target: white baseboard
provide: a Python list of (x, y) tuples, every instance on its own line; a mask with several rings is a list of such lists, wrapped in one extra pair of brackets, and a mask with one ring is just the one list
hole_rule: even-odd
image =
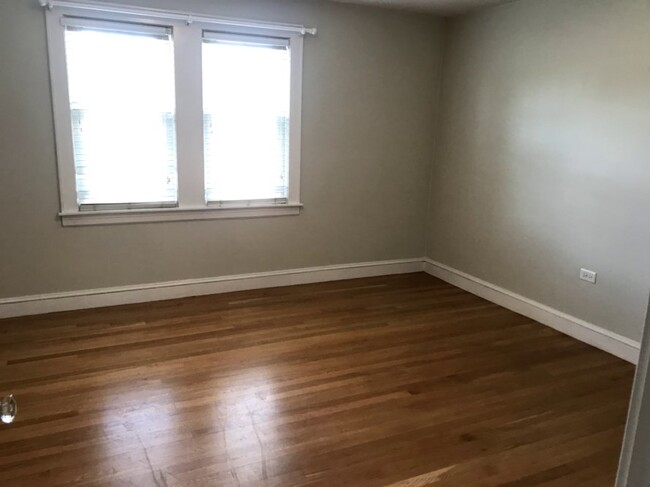
[(541, 323), (588, 344), (635, 364), (638, 360), (640, 343), (582, 320), (430, 259), (424, 258), (345, 264), (226, 276), (212, 278), (192, 279), (148, 284), (46, 294), (0, 299), (0, 319), (5, 318), (71, 310), (84, 309), (230, 292), (386, 275), (400, 274), (424, 271), (453, 285)]
[(0, 299), (0, 318), (23, 316), (54, 312), (128, 304), (247, 290), (331, 281), (416, 272), (422, 271), (423, 264), (422, 259), (408, 259), (335, 265), (226, 276), (211, 278), (193, 279), (129, 286), (124, 286), (67, 292), (46, 294)]
[(496, 304), (532, 319), (583, 342), (607, 352), (634, 364), (638, 362), (640, 344), (635, 341), (527, 298), (458, 270), (429, 259), (424, 259), (424, 271), (431, 275)]

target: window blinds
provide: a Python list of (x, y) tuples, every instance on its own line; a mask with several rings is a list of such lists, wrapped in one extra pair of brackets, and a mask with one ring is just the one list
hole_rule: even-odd
[(206, 201), (223, 205), (285, 203), (288, 197), (290, 78), (290, 56), (288, 39), (271, 38), (228, 34), (204, 33), (203, 51), (204, 142)]
[(83, 19), (65, 18), (65, 45), (76, 179), (77, 198), (81, 209), (94, 209), (106, 206), (118, 208), (174, 206), (177, 201), (177, 185), (173, 46), (170, 29), (163, 27)]

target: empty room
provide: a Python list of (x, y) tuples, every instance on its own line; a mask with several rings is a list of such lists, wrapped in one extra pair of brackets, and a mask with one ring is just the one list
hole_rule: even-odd
[(650, 286), (650, 0), (0, 0), (0, 483), (4, 486), (123, 486), (650, 487), (650, 333), (645, 334)]

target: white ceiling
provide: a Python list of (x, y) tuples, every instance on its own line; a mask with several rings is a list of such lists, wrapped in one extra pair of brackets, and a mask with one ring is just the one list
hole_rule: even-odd
[(414, 10), (443, 15), (452, 15), (464, 13), (470, 10), (485, 6), (501, 3), (506, 3), (513, 0), (336, 0), (341, 2), (362, 4)]

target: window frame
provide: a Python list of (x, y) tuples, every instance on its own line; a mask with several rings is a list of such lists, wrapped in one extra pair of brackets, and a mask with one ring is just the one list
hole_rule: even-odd
[[(54, 6), (46, 4), (45, 12), (60, 200), (60, 216), (63, 226), (70, 226), (232, 218), (243, 218), (298, 215), (303, 207), (300, 197), (303, 38), (305, 33), (316, 33), (302, 26), (264, 23), (212, 17), (195, 16), (181, 12), (129, 7), (114, 9), (94, 3), (92, 8), (79, 4), (72, 6)], [(167, 27), (171, 29), (174, 48), (174, 62), (176, 117), (176, 148), (178, 186), (177, 205), (173, 207), (145, 207), (130, 205), (115, 209), (82, 210), (77, 200), (75, 165), (72, 141), (72, 126), (66, 63), (64, 16), (97, 21), (124, 22)], [(289, 187), (287, 202), (261, 201), (219, 206), (206, 202), (204, 174), (202, 48), (204, 32), (282, 38), (288, 42), (291, 56), (289, 131)]]

